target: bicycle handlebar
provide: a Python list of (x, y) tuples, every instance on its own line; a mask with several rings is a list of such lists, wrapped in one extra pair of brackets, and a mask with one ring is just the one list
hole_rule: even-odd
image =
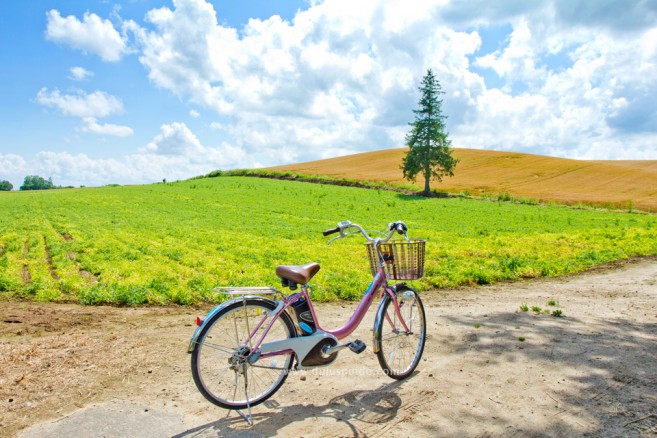
[(347, 234), (343, 233), (350, 228), (356, 228), (358, 232), (362, 234), (369, 242), (378, 243), (384, 243), (390, 240), (394, 233), (396, 232), (403, 235), (408, 239), (407, 232), (408, 228), (404, 222), (400, 221), (393, 222), (388, 224), (388, 235), (384, 238), (372, 238), (359, 224), (354, 224), (347, 220), (339, 223), (337, 227), (323, 231), (323, 235), (328, 236), (339, 232), (341, 234), (328, 242), (329, 244), (335, 240), (340, 238), (347, 237)]
[(404, 234), (408, 231), (408, 227), (401, 221), (396, 221), (398, 222), (390, 223), (389, 225), (389, 229), (391, 230), (395, 230), (400, 234)]
[(340, 232), (340, 228), (338, 227), (335, 228), (326, 230), (323, 233), (324, 236), (327, 236), (335, 233)]

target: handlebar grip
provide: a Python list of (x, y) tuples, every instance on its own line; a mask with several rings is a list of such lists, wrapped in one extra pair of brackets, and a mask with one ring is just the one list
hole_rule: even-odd
[(340, 228), (338, 227), (335, 228), (326, 230), (323, 233), (324, 236), (327, 236), (336, 233), (340, 231)]
[(400, 222), (395, 222), (390, 224), (389, 227), (390, 230), (396, 230), (398, 234), (404, 234), (407, 230), (408, 232), (408, 228), (403, 222), (399, 221)]

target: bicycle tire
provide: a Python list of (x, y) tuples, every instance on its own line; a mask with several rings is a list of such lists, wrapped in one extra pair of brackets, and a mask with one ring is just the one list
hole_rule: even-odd
[[(247, 361), (236, 367), (229, 362), (238, 355), (238, 351), (251, 330), (254, 330), (263, 313), (273, 310), (276, 305), (274, 301), (256, 298), (246, 298), (230, 305), (212, 317), (199, 335), (196, 347), (191, 355), (191, 364), (193, 379), (198, 389), (205, 398), (214, 404), (227, 409), (242, 409), (262, 403), (274, 394), (286, 380), (292, 366), (295, 355), (293, 353), (259, 360), (252, 364)], [(296, 330), (292, 321), (287, 312), (282, 312), (263, 341), (268, 342), (296, 336)], [(261, 326), (253, 339), (257, 341), (265, 329)], [(248, 387), (248, 404), (244, 387)], [(277, 362), (283, 357), (281, 365)]]
[[(375, 341), (378, 346), (377, 357), (380, 365), (384, 372), (390, 377), (397, 380), (402, 380), (410, 376), (416, 368), (422, 356), (426, 339), (426, 324), (424, 307), (417, 291), (405, 285), (397, 287), (396, 294), (399, 301), (400, 313), (411, 333), (406, 334), (394, 308), (394, 303), (390, 296), (385, 295), (377, 312), (375, 331)], [(413, 299), (404, 299), (404, 292), (412, 292)]]

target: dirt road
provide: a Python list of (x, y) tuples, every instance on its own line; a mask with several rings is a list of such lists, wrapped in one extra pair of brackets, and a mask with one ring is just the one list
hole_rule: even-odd
[[(209, 309), (83, 307), (75, 305), (0, 301), (0, 436), (231, 436), (250, 437), (278, 435), (291, 436), (624, 436), (657, 435), (657, 258), (618, 263), (577, 276), (503, 284), (489, 287), (423, 293), (429, 331), (424, 357), (415, 376), (403, 382), (394, 382), (382, 373), (370, 348), (373, 309), (354, 336), (366, 341), (369, 349), (359, 356), (344, 350), (332, 367), (293, 373), (273, 399), (253, 409), (255, 424), (251, 429), (238, 415), (215, 407), (203, 399), (192, 382), (186, 350), (196, 314), (203, 314)], [(321, 322), (326, 326), (337, 326), (351, 315), (353, 303), (320, 305)], [(530, 310), (535, 306), (553, 312), (561, 309), (562, 318)], [(526, 303), (529, 311), (519, 310)]]

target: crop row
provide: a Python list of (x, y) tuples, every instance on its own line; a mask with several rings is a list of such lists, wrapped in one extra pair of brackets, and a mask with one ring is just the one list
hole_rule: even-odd
[(420, 289), (490, 283), (510, 279), (557, 275), (574, 272), (608, 261), (632, 256), (657, 254), (657, 220), (655, 216), (574, 209), (566, 207), (521, 205), (461, 199), (426, 199), (385, 191), (242, 177), (221, 177), (145, 186), (96, 188), (0, 194), (0, 295), (23, 296), (46, 300), (72, 300), (90, 304), (192, 303), (222, 300), (222, 296), (215, 291), (216, 286), (262, 285), (278, 286), (275, 265), (319, 262), (322, 268), (312, 282), (317, 299), (358, 299), (370, 279), (366, 252), (361, 238), (344, 239), (328, 247), (320, 232), (347, 218), (369, 229), (382, 230), (389, 221), (403, 220), (409, 225), (411, 237), (427, 239), (426, 276), (415, 283)]

